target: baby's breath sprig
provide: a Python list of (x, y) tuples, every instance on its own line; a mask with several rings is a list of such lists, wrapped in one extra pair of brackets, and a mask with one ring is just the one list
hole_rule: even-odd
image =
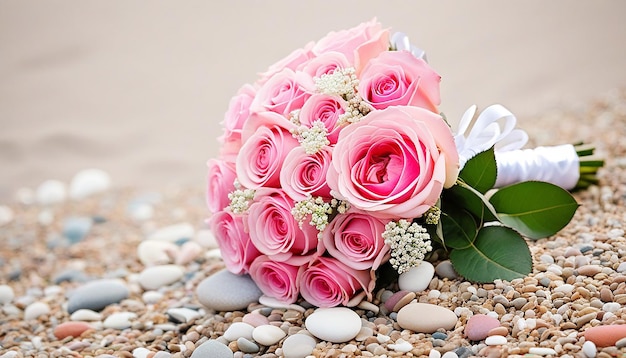
[(435, 205), (431, 207), (423, 214), (425, 224), (437, 225), (439, 222), (441, 214), (441, 209), (437, 206)]
[(417, 267), (424, 259), (426, 254), (432, 250), (430, 237), (425, 228), (416, 223), (402, 219), (398, 221), (391, 221), (385, 226), (385, 230), (382, 235), (385, 242), (391, 249), (391, 257), (389, 261), (392, 266), (400, 275), (413, 267)]
[(299, 117), (300, 115), (300, 108), (289, 113), (288, 119), (293, 123), (296, 125), (300, 126), (301, 124)]
[(307, 155), (314, 155), (331, 142), (327, 139), (328, 133), (327, 129), (322, 121), (315, 121), (310, 128), (303, 126), (291, 130), (292, 135), (296, 138), (304, 149)]
[(344, 213), (348, 210), (349, 206), (347, 202), (338, 200), (333, 198), (330, 202), (326, 202), (323, 197), (313, 197), (311, 196), (302, 201), (296, 202), (294, 207), (291, 212), (301, 228), (307, 217), (311, 217), (309, 224), (315, 227), (318, 231), (318, 238), (321, 239), (322, 233), (334, 216), (338, 213)]
[(253, 199), (255, 194), (255, 190), (242, 187), (240, 183), (236, 179), (234, 183), (235, 190), (227, 195), (230, 201), (231, 201), (229, 205), (231, 211), (236, 214), (242, 214), (247, 212), (250, 203)]
[(348, 104), (344, 114), (340, 115), (338, 121), (338, 125), (343, 126), (357, 122), (371, 111), (371, 106), (364, 101), (358, 93), (359, 80), (356, 75), (356, 70), (351, 67), (343, 69), (337, 69), (332, 73), (323, 75), (319, 78), (314, 79), (318, 93), (341, 96)]

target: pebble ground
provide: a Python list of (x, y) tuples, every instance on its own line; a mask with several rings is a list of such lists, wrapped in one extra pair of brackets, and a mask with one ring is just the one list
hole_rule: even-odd
[[(200, 281), (223, 268), (220, 259), (209, 249), (181, 260), (185, 275), (173, 283), (166, 284), (147, 297), (137, 278), (145, 268), (137, 256), (137, 245), (156, 230), (169, 225), (187, 223), (197, 230), (192, 240), (206, 246), (201, 235), (206, 214), (202, 188), (194, 189), (166, 189), (159, 193), (141, 191), (137, 189), (113, 190), (80, 200), (69, 200), (49, 205), (37, 204), (33, 190), (24, 189), (17, 193), (14, 201), (0, 204), (0, 288), (0, 307), (0, 357), (157, 357), (190, 357), (198, 346), (210, 339), (220, 339), (231, 323), (241, 321), (246, 312), (211, 312), (202, 307), (195, 296), (195, 289)], [(558, 144), (583, 140), (595, 144), (598, 153), (606, 158), (606, 166), (599, 174), (601, 184), (574, 194), (581, 206), (570, 224), (554, 237), (529, 243), (534, 262), (534, 271), (528, 277), (510, 282), (499, 281), (488, 284), (475, 284), (461, 280), (433, 278), (427, 290), (417, 293), (416, 300), (450, 308), (459, 318), (454, 329), (430, 334), (417, 333), (400, 329), (393, 316), (361, 309), (355, 311), (364, 318), (364, 328), (354, 340), (339, 345), (318, 340), (310, 355), (316, 357), (387, 356), (501, 357), (522, 356), (580, 357), (626, 357), (626, 339), (607, 347), (594, 347), (585, 342), (584, 332), (594, 326), (626, 324), (626, 139), (626, 91), (615, 90), (593, 102), (524, 119), (520, 126), (528, 131), (533, 145)], [(67, 295), (91, 278), (119, 278), (131, 289), (128, 298), (106, 307), (80, 336), (57, 339), (54, 328), (71, 319), (67, 309)], [(498, 317), (506, 340), (496, 339), (494, 345), (466, 339), (464, 330), (469, 317), (481, 313)], [(259, 304), (252, 304), (247, 311), (260, 308), (270, 322), (283, 328), (289, 336), (303, 330), (303, 321), (314, 309), (305, 306), (306, 311), (264, 308)], [(284, 355), (281, 341), (271, 346), (257, 346), (257, 352), (245, 353), (233, 341), (229, 345), (235, 357), (275, 357)], [(168, 309), (186, 307), (201, 314), (183, 323), (168, 314)], [(129, 311), (127, 327), (104, 323), (107, 317)], [(404, 340), (414, 347), (408, 353), (394, 350)], [(78, 218), (91, 218), (92, 226), (82, 229)], [(68, 225), (74, 225), (72, 234), (67, 232)]]

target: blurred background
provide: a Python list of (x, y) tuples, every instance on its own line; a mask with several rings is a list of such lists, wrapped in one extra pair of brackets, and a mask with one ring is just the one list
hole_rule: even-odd
[(78, 170), (98, 167), (110, 173), (114, 186), (157, 190), (170, 185), (204, 187), (206, 160), (217, 154), (219, 125), (230, 99), (242, 84), (255, 81), (257, 73), (309, 41), (317, 40), (330, 31), (349, 28), (376, 16), (386, 28), (407, 33), (413, 43), (427, 51), (429, 62), (442, 77), (442, 110), (455, 125), (465, 109), (475, 103), (481, 108), (497, 102), (507, 106), (522, 121), (550, 110), (587, 103), (608, 91), (626, 86), (626, 1), (573, 2), (568, 0), (511, 2), (489, 1), (348, 1), (328, 0), (303, 2), (287, 0), (275, 1), (63, 1), (1, 0), (0, 13), (0, 202), (11, 200), (17, 188), (36, 187), (48, 178), (68, 182)]

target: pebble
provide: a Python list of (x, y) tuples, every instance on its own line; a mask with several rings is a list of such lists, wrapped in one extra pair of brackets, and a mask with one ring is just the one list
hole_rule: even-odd
[(185, 239), (189, 240), (193, 238), (195, 233), (195, 229), (191, 224), (187, 223), (181, 223), (164, 227), (157, 230), (150, 235), (149, 234), (148, 240), (152, 240), (172, 242), (176, 242)]
[(234, 311), (247, 308), (252, 303), (257, 302), (262, 293), (251, 278), (247, 275), (235, 275), (226, 270), (222, 270), (204, 279), (199, 283), (196, 289), (196, 294), (200, 303), (210, 309), (217, 311)]
[(239, 338), (243, 337), (249, 340), (252, 339), (252, 333), (255, 327), (249, 324), (242, 322), (234, 322), (227, 328), (223, 335), (223, 337), (229, 341), (235, 341)]
[(441, 328), (446, 330), (450, 330), (455, 327), (458, 319), (455, 313), (444, 307), (425, 303), (410, 303), (402, 308), (398, 313), (397, 322), (401, 328), (411, 330), (420, 333), (432, 333)]
[(139, 274), (138, 281), (143, 288), (147, 290), (155, 290), (167, 285), (171, 284), (181, 279), (184, 274), (182, 267), (175, 265), (159, 265), (157, 266), (147, 267)]
[(615, 344), (616, 348), (621, 349), (626, 347), (626, 337), (618, 340)]
[(283, 341), (282, 346), (284, 358), (304, 358), (312, 354), (313, 351), (316, 346), (316, 340), (312, 337), (306, 334), (295, 334), (288, 337)]
[(71, 294), (68, 301), (67, 310), (71, 314), (80, 309), (88, 309), (96, 311), (100, 311), (107, 306), (114, 303), (118, 303), (129, 296), (129, 291), (125, 284), (118, 280), (112, 279), (104, 279), (89, 282), (75, 289)]
[(27, 306), (24, 312), (24, 320), (27, 321), (35, 319), (50, 312), (50, 308), (48, 304), (44, 302), (34, 302)]
[(311, 334), (319, 339), (335, 343), (340, 343), (349, 341), (355, 338), (361, 329), (361, 319), (359, 315), (351, 309), (344, 307), (334, 307), (330, 308), (318, 308), (306, 318), (305, 323), (306, 328)]
[(69, 242), (73, 244), (82, 241), (92, 228), (93, 222), (92, 218), (86, 217), (72, 217), (65, 220), (63, 226), (63, 236), (68, 239)]
[(602, 267), (598, 265), (584, 265), (578, 268), (577, 267), (578, 274), (590, 277), (594, 276), (602, 271)]
[(396, 312), (398, 311), (407, 304), (411, 302), (416, 296), (415, 292), (402, 290), (395, 293), (390, 297), (386, 300), (384, 304), (386, 309), (391, 312)]
[(64, 322), (56, 326), (53, 331), (54, 336), (58, 339), (62, 340), (67, 337), (78, 337), (85, 331), (93, 327), (86, 322), (74, 321), (67, 321), (69, 322)]
[(485, 342), (485, 344), (489, 346), (500, 345), (505, 345), (507, 342), (507, 338), (503, 336), (497, 335), (493, 335), (495, 336), (490, 336), (486, 337)]
[(597, 326), (586, 329), (584, 333), (584, 336), (587, 341), (592, 341), (598, 347), (603, 347), (614, 346), (618, 340), (626, 337), (626, 324), (621, 324), (617, 325), (611, 325)]
[(502, 326), (500, 326), (489, 330), (487, 336), (499, 335), (507, 337), (505, 336), (507, 336), (509, 332), (507, 328)]
[(548, 355), (555, 356), (557, 353), (554, 349), (541, 347), (533, 347), (528, 350), (529, 354), (539, 355), (540, 356), (544, 356)]
[(255, 353), (259, 351), (260, 350), (258, 345), (243, 337), (240, 337), (237, 341), (237, 345), (240, 351), (244, 353)]
[(596, 357), (597, 351), (596, 345), (591, 341), (587, 341), (582, 345), (582, 350), (586, 357), (591, 358), (592, 358)]
[(202, 316), (201, 313), (195, 310), (189, 308), (183, 307), (181, 308), (172, 308), (167, 310), (167, 314), (177, 321), (183, 323), (189, 323)]
[(92, 195), (103, 192), (109, 189), (111, 185), (111, 180), (109, 174), (102, 170), (98, 169), (86, 169), (79, 172), (72, 178), (69, 189), (69, 196), (75, 200), (80, 200)]
[(5, 285), (0, 285), (0, 305), (3, 305), (12, 302), (14, 298), (14, 292), (11, 286)]
[(63, 182), (56, 180), (46, 180), (37, 187), (35, 194), (35, 198), (38, 204), (46, 206), (48, 205), (52, 205), (61, 203), (65, 201), (67, 197), (67, 193), (66, 186)]
[(398, 285), (401, 290), (413, 292), (421, 292), (427, 289), (430, 282), (434, 276), (435, 272), (434, 266), (429, 261), (423, 261), (416, 267), (412, 267), (407, 271), (399, 275), (398, 281)]
[(413, 349), (413, 345), (409, 342), (408, 342), (401, 338), (400, 338), (393, 344), (388, 344), (387, 347), (397, 352), (400, 352), (405, 353), (410, 351)]
[(116, 312), (107, 317), (103, 323), (104, 328), (109, 328), (121, 330), (128, 328), (130, 328), (132, 324), (131, 320), (137, 318), (136, 314), (132, 312)]
[(490, 331), (495, 328), (500, 327), (500, 322), (496, 319), (492, 317), (482, 314), (476, 314), (471, 317), (468, 321), (465, 327), (465, 334), (467, 338), (473, 341), (480, 341), (488, 337)]
[(70, 316), (70, 320), (75, 321), (99, 321), (102, 319), (102, 315), (98, 312), (88, 309), (80, 309), (73, 312)]
[(168, 264), (172, 262), (173, 257), (177, 256), (180, 249), (178, 246), (171, 242), (154, 240), (144, 240), (137, 246), (137, 255), (141, 263), (145, 266)]
[(435, 271), (437, 275), (438, 276), (442, 278), (454, 279), (460, 276), (458, 274), (454, 269), (454, 268), (452, 264), (449, 260), (446, 260), (441, 262), (436, 266)]
[(456, 353), (452, 351), (448, 351), (442, 355), (442, 358), (459, 358), (457, 354)]
[(262, 315), (258, 313), (248, 313), (242, 318), (242, 322), (246, 323), (254, 327), (265, 324), (269, 324), (269, 321), (267, 317)]
[(438, 351), (434, 349), (431, 349), (428, 356), (430, 358), (441, 358), (441, 353)]
[(191, 262), (197, 258), (205, 250), (197, 242), (193, 241), (188, 241), (182, 245), (178, 254), (176, 257), (175, 262), (178, 265), (185, 265)]
[(216, 340), (210, 339), (195, 348), (195, 349), (191, 355), (191, 358), (204, 358), (208, 357), (215, 358), (233, 358), (234, 354), (232, 350), (227, 346), (223, 344)]
[(132, 352), (133, 358), (147, 358), (147, 357), (150, 352), (151, 351), (146, 348), (142, 347), (137, 347), (139, 348), (135, 348)]
[(285, 337), (286, 333), (279, 327), (272, 325), (260, 325), (262, 326), (255, 327), (252, 332), (252, 339), (258, 343), (265, 346), (270, 346), (275, 344)]
[(163, 293), (156, 291), (145, 291), (142, 295), (142, 300), (147, 304), (154, 304), (160, 301), (163, 297)]

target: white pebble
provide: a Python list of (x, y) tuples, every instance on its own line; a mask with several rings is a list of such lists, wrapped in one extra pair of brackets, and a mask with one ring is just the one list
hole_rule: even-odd
[(582, 345), (582, 350), (586, 357), (591, 358), (595, 358), (597, 353), (597, 349), (595, 344), (591, 341), (587, 341)]
[(401, 338), (399, 338), (396, 342), (395, 344), (388, 344), (388, 347), (393, 350), (397, 352), (403, 352), (403, 353), (411, 351), (413, 348), (412, 344), (406, 341)]
[(533, 347), (529, 349), (529, 353), (532, 354), (543, 356), (548, 355), (555, 355), (557, 354), (555, 350), (550, 348), (537, 347)]
[(145, 291), (142, 296), (142, 300), (147, 304), (154, 304), (158, 302), (162, 299), (163, 295), (163, 294), (157, 291)]
[(390, 336), (384, 335), (380, 333), (378, 333), (376, 339), (377, 337), (377, 341), (382, 344), (388, 342), (391, 338)]
[(304, 313), (305, 311), (304, 307), (296, 304), (287, 304), (275, 298), (263, 295), (259, 297), (258, 302), (263, 305), (272, 308), (285, 309), (289, 309), (298, 311)]
[(131, 327), (131, 323), (130, 320), (137, 318), (136, 314), (132, 312), (116, 312), (107, 317), (103, 323), (104, 328), (109, 328), (121, 330)]
[(458, 358), (458, 356), (455, 352), (451, 351), (447, 351), (449, 352), (444, 353), (442, 357), (443, 358)]
[(98, 312), (88, 309), (79, 309), (77, 310), (71, 314), (70, 319), (73, 321), (100, 321), (102, 318), (102, 314)]
[(70, 185), (69, 194), (72, 199), (77, 200), (83, 199), (89, 196), (106, 191), (111, 185), (111, 180), (109, 174), (99, 169), (86, 169), (77, 173), (72, 179)]
[(27, 306), (24, 312), (24, 320), (28, 321), (29, 320), (37, 319), (38, 317), (49, 313), (50, 309), (49, 305), (43, 302), (35, 302)]
[(135, 348), (132, 352), (133, 358), (146, 358), (151, 351), (146, 348), (142, 347), (138, 347), (140, 348)]
[(152, 218), (154, 213), (154, 209), (152, 205), (144, 203), (133, 206), (130, 210), (130, 215), (133, 220), (138, 221), (144, 221)]
[(499, 345), (503, 345), (507, 343), (507, 338), (503, 336), (497, 335), (492, 335), (494, 336), (490, 336), (485, 339), (485, 344), (490, 345), (488, 346)]
[(255, 328), (252, 333), (252, 338), (258, 343), (265, 346), (270, 346), (276, 343), (286, 336), (286, 334), (283, 330), (276, 326), (271, 325), (262, 325)]
[(335, 307), (331, 308), (319, 308), (306, 318), (305, 323), (306, 328), (311, 334), (319, 339), (335, 343), (341, 343), (349, 341), (356, 337), (361, 328), (361, 318), (357, 313), (350, 309), (345, 307)]
[(14, 217), (14, 214), (11, 208), (8, 207), (3, 205), (0, 205), (0, 226), (6, 225), (12, 221)]
[(137, 247), (137, 255), (141, 263), (146, 266), (158, 265), (171, 263), (173, 258), (179, 254), (179, 247), (173, 243), (165, 241), (146, 240), (139, 243)]
[(184, 271), (180, 266), (174, 265), (161, 265), (146, 268), (139, 274), (138, 281), (141, 286), (145, 289), (152, 290), (158, 289), (164, 286), (168, 285), (177, 281), (184, 276)]
[(309, 356), (313, 351), (316, 346), (316, 340), (312, 337), (306, 334), (296, 334), (294, 335), (288, 336), (282, 344), (283, 353), (285, 358), (300, 358)]
[(50, 210), (45, 209), (38, 213), (37, 218), (39, 224), (43, 226), (47, 226), (53, 223), (54, 219), (54, 213)]
[(569, 294), (573, 291), (575, 287), (573, 285), (569, 284), (563, 284), (553, 289), (554, 292), (559, 292), (567, 294)]
[(191, 239), (194, 237), (195, 231), (194, 227), (188, 223), (182, 223), (164, 227), (152, 233), (148, 238), (150, 240), (158, 240), (165, 241), (174, 242), (181, 239)]
[(438, 351), (434, 349), (431, 349), (429, 353), (429, 358), (441, 358), (441, 353)]
[(252, 340), (253, 338), (252, 334), (255, 327), (249, 324), (242, 322), (233, 322), (224, 333), (223, 337), (229, 341), (235, 341), (240, 338), (245, 338), (248, 340)]
[(11, 286), (5, 285), (0, 285), (0, 305), (1, 305), (12, 302), (14, 298), (14, 292)]
[(619, 273), (623, 273), (626, 272), (626, 262), (621, 262), (623, 263), (620, 263), (616, 271)]
[(65, 183), (57, 180), (47, 180), (39, 185), (36, 191), (36, 198), (37, 202), (41, 205), (50, 205), (57, 204), (61, 203), (65, 201), (67, 196)]
[(412, 292), (421, 292), (427, 289), (435, 273), (435, 268), (429, 261), (422, 261), (417, 267), (413, 267), (399, 276), (398, 283), (400, 290)]
[(429, 299), (437, 299), (441, 296), (441, 292), (438, 290), (437, 290), (434, 289), (429, 291), (428, 296)]
[(198, 311), (188, 308), (183, 307), (179, 308), (172, 308), (167, 310), (167, 314), (173, 318), (180, 322), (187, 323), (192, 321), (201, 316), (201, 315)]

